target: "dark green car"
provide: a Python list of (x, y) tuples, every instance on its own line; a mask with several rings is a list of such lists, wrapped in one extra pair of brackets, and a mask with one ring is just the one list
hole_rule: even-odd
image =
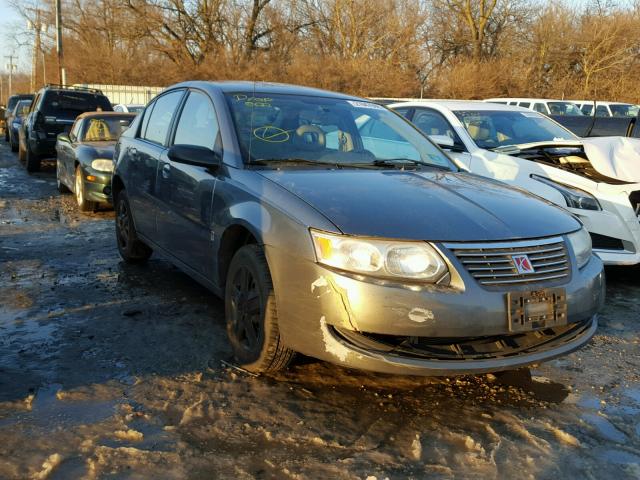
[(71, 191), (75, 194), (79, 209), (83, 211), (93, 211), (101, 204), (109, 204), (114, 150), (116, 142), (122, 132), (127, 129), (136, 114), (108, 112), (88, 112), (77, 117), (69, 133), (62, 133), (58, 135), (56, 144), (57, 160), (56, 177), (59, 191), (63, 193)]

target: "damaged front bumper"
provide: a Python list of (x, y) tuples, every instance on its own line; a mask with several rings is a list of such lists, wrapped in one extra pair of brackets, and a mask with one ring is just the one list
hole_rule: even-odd
[(420, 375), (439, 375), (477, 373), (510, 369), (551, 359), (568, 353), (587, 343), (597, 329), (597, 313), (603, 304), (605, 283), (602, 262), (595, 256), (580, 270), (573, 264), (571, 276), (561, 286), (566, 293), (567, 311), (567, 324), (520, 333), (509, 332), (507, 293), (536, 290), (546, 285), (511, 286), (503, 289), (482, 287), (451, 255), (446, 256), (455, 276), (450, 287), (391, 284), (333, 271), (307, 260), (296, 258), (279, 249), (268, 248), (267, 253), (276, 291), (280, 332), (286, 345), (303, 354), (349, 367), (386, 373)]

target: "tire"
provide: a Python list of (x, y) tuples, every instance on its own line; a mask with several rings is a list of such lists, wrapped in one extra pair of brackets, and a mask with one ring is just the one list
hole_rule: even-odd
[(236, 359), (243, 368), (256, 373), (276, 372), (286, 368), (296, 353), (282, 344), (279, 331), (275, 295), (269, 268), (261, 246), (250, 244), (240, 248), (233, 257), (227, 275), (225, 293), (225, 309), (227, 333)]
[(115, 198), (115, 215), (116, 239), (119, 252), (124, 261), (128, 263), (137, 264), (146, 262), (154, 251), (151, 248), (139, 239), (136, 232), (128, 198), (125, 190), (121, 190)]
[(74, 178), (74, 192), (76, 200), (78, 207), (81, 212), (93, 212), (97, 206), (96, 202), (86, 200), (86, 196), (84, 184), (83, 179), (83, 173), (79, 164), (76, 168)]
[(41, 160), (38, 156), (33, 153), (27, 144), (25, 155), (25, 162), (26, 168), (28, 172), (36, 172), (40, 170)]
[(63, 194), (65, 193), (69, 193), (70, 189), (61, 181), (60, 176), (60, 163), (57, 159), (56, 164), (56, 182), (58, 191)]
[(18, 144), (15, 140), (14, 136), (13, 135), (9, 135), (9, 141), (10, 147), (12, 152), (17, 152), (18, 150)]

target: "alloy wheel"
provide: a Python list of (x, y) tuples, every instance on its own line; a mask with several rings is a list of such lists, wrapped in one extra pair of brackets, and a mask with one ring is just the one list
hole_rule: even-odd
[(231, 316), (231, 321), (234, 335), (236, 339), (246, 350), (253, 351), (261, 346), (262, 340), (262, 331), (261, 324), (262, 310), (258, 286), (252, 272), (247, 268), (243, 266), (236, 271), (231, 285), (232, 289), (230, 298)]

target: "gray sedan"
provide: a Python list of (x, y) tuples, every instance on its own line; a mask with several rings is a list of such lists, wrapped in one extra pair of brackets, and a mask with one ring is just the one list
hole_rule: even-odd
[(601, 261), (591, 253), (590, 237), (577, 220), (555, 206), (497, 182), (461, 171), (442, 151), (399, 115), (366, 100), (330, 92), (286, 85), (240, 82), (187, 82), (171, 86), (149, 104), (118, 141), (112, 188), (116, 213), (116, 235), (119, 251), (127, 262), (144, 262), (155, 250), (225, 300), (228, 337), (239, 364), (252, 371), (274, 371), (286, 367), (297, 352), (347, 366), (388, 373), (437, 375), (505, 370), (545, 360), (579, 349), (593, 336), (604, 297), (604, 275)]

